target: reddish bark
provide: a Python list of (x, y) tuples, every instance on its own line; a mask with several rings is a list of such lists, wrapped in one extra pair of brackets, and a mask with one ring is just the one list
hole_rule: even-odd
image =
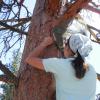
[(93, 6), (87, 5), (89, 6), (84, 7), (84, 9), (87, 9), (95, 13), (100, 14), (100, 10), (96, 8), (93, 7)]
[(24, 0), (20, 0), (19, 4), (22, 5), (24, 2)]

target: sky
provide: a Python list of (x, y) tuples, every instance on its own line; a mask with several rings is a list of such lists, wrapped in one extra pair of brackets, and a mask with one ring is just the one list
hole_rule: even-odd
[[(88, 59), (93, 65), (96, 71), (96, 72), (100, 73), (100, 59), (99, 61), (100, 57), (100, 45), (96, 43), (93, 43), (93, 50), (88, 58)], [(100, 15), (98, 15), (94, 13), (92, 14), (91, 15), (92, 19), (93, 18), (91, 22), (89, 19), (90, 18), (85, 16), (85, 20), (87, 24), (88, 23), (93, 26), (95, 26), (99, 29), (100, 24), (99, 26), (100, 20), (99, 21)], [(25, 2), (23, 3), (27, 4), (27, 6), (29, 10), (29, 11), (33, 12), (34, 7), (35, 3), (36, 0), (25, 0)], [(8, 54), (6, 61), (5, 58), (2, 59), (4, 63), (7, 62), (9, 62), (11, 59), (10, 54)], [(97, 82), (97, 86), (96, 93), (100, 93), (100, 83), (98, 80)]]

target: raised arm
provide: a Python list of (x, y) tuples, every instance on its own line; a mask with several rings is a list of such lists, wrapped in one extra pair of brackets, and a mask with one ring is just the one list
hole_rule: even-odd
[(28, 56), (25, 61), (27, 63), (33, 67), (37, 68), (38, 69), (44, 70), (44, 65), (43, 67), (42, 59), (39, 58), (40, 54), (44, 51), (44, 48), (45, 50), (47, 46), (52, 45), (54, 41), (53, 40), (51, 37), (46, 37), (43, 42), (39, 43), (41, 44), (35, 48)]

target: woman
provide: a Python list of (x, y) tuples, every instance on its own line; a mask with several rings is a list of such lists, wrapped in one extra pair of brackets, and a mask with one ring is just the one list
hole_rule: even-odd
[(61, 58), (56, 58), (40, 59), (39, 56), (47, 46), (52, 45), (54, 42), (52, 38), (50, 37), (45, 38), (43, 42), (37, 47), (35, 48), (33, 52), (32, 51), (26, 59), (26, 62), (32, 66), (39, 69), (44, 70), (47, 72), (52, 72), (54, 75), (56, 82), (56, 99), (59, 100), (95, 100), (96, 81), (96, 73), (93, 67), (89, 63), (85, 61), (85, 57), (87, 57), (92, 49), (91, 43), (88, 37), (85, 36), (80, 34), (73, 34), (66, 43), (66, 45), (64, 49), (64, 56), (66, 57), (65, 59)]

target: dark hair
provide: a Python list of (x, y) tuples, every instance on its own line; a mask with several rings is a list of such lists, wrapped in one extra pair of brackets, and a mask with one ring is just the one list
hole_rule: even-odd
[(100, 100), (100, 93), (96, 95), (96, 100)]
[(80, 79), (83, 78), (86, 72), (86, 68), (84, 64), (84, 60), (81, 55), (80, 55), (78, 51), (77, 52), (77, 57), (73, 60), (72, 61), (72, 65), (75, 70), (75, 73), (76, 77)]

